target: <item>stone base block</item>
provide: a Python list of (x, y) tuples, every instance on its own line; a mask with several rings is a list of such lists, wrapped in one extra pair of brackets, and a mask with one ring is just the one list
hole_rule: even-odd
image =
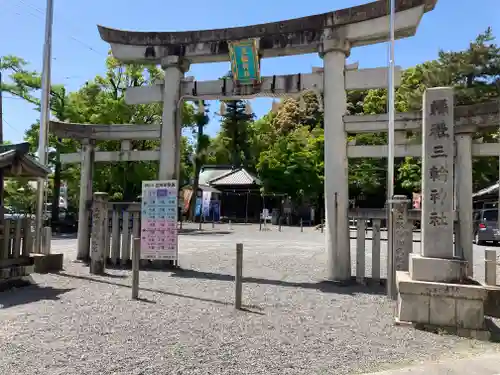
[(397, 271), (396, 276), (396, 284), (398, 292), (397, 307), (397, 320), (401, 321), (441, 327), (452, 327), (457, 329), (476, 330), (485, 330), (485, 323), (484, 305), (489, 292), (483, 287), (478, 285), (455, 284), (420, 281), (412, 280), (409, 272)]
[(412, 253), (410, 254), (409, 265), (410, 276), (412, 280), (435, 282), (459, 282), (466, 278), (466, 269), (467, 263), (460, 260), (451, 259), (431, 258)]
[(13, 265), (9, 267), (1, 268), (0, 271), (0, 280), (10, 280), (27, 276), (34, 272), (34, 265), (30, 264), (32, 265)]
[(105, 261), (99, 261), (91, 260), (89, 270), (90, 274), (99, 275), (104, 275), (106, 271), (105, 270)]
[(63, 254), (34, 254), (34, 253), (30, 255), (34, 260), (34, 273), (41, 273), (58, 272), (63, 270)]
[(488, 292), (488, 297), (485, 303), (485, 314), (492, 317), (496, 318), (500, 318), (500, 287), (496, 287), (492, 286), (484, 285), (485, 288)]
[(6, 291), (15, 288), (19, 288), (28, 286), (33, 285), (35, 284), (33, 280), (31, 275), (26, 275), (28, 276), (21, 276), (8, 279), (0, 279), (0, 292)]
[(90, 263), (90, 256), (77, 256), (76, 261), (74, 262), (81, 263), (79, 262), (83, 263), (88, 264)]
[(31, 285), (33, 281), (30, 275), (34, 270), (34, 266), (32, 260), (28, 258), (24, 259), (11, 259), (12, 262), (19, 262), (18, 264), (14, 264), (4, 265), (0, 268), (0, 291), (8, 290), (8, 289), (26, 286), (27, 285)]
[(398, 317), (395, 318), (395, 323), (397, 326), (412, 327), (421, 330), (431, 332), (436, 334), (440, 334), (444, 333), (461, 337), (475, 339), (481, 341), (490, 341), (492, 337), (492, 333), (487, 329), (471, 329), (452, 327), (439, 326), (430, 324), (416, 323), (409, 322), (405, 321), (400, 321)]

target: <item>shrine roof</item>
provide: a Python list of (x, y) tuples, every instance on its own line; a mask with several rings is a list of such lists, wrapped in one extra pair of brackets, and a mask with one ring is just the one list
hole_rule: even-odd
[(238, 169), (231, 171), (228, 173), (219, 176), (210, 180), (210, 184), (216, 186), (220, 186), (251, 185), (261, 185), (262, 183), (258, 178), (243, 168), (238, 168)]
[(44, 166), (28, 154), (29, 144), (25, 143), (13, 145), (4, 145), (0, 146), (0, 169), (2, 169), (5, 177), (17, 177), (40, 178), (46, 177), (51, 171), (48, 167)]

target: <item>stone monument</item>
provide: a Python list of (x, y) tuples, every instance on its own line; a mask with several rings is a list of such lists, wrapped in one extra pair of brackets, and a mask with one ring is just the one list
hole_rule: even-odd
[(421, 223), (422, 231), (421, 255), (412, 254), (410, 258), (410, 275), (413, 279), (423, 281), (458, 282), (465, 277), (464, 267), (465, 263), (454, 258), (454, 219), (453, 215), (455, 142), (454, 137), (454, 101), (452, 88), (433, 88), (427, 90), (424, 96), (423, 105), (424, 111), (423, 116), (422, 171), (422, 219)]
[(467, 278), (467, 262), (461, 257), (455, 256), (454, 232), (455, 223), (453, 202), (454, 198), (454, 163), (455, 159), (454, 100), (452, 88), (432, 88), (425, 91), (423, 104), (422, 183), (422, 231), (421, 254), (410, 254), (409, 272), (396, 271), (396, 283), (398, 291), (397, 312), (397, 321), (414, 323), (432, 327), (436, 326), (448, 328), (462, 336), (475, 336), (485, 333), (484, 304), (487, 297), (487, 291)]

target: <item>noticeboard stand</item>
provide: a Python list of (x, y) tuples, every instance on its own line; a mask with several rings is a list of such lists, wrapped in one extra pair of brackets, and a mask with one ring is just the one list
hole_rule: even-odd
[(178, 267), (178, 201), (177, 180), (166, 180), (164, 181), (143, 181), (142, 190), (141, 215), (141, 235), (140, 240), (141, 258), (148, 261), (159, 265), (173, 267)]

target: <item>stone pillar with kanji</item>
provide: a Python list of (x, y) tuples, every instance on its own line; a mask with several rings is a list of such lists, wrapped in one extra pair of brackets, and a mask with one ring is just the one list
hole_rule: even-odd
[(101, 275), (105, 273), (105, 260), (106, 262), (105, 245), (106, 241), (105, 237), (106, 233), (105, 226), (108, 225), (108, 194), (104, 192), (95, 192), (92, 208), (92, 230), (91, 234), (90, 273), (92, 274)]
[(454, 194), (454, 162), (455, 152), (454, 129), (454, 96), (452, 88), (431, 88), (425, 92), (423, 101), (422, 156), (422, 212), (421, 225), (422, 231), (421, 254), (410, 254), (410, 275), (413, 280), (437, 282), (452, 282), (461, 280), (464, 276), (465, 266), (464, 262), (454, 257), (454, 219), (455, 215), (453, 206)]
[(412, 202), (403, 195), (395, 195), (393, 201), (393, 209), (394, 225), (393, 229), (394, 243), (394, 263), (396, 271), (409, 271), (409, 256), (412, 251), (413, 245), (413, 225), (412, 221), (408, 220), (408, 205)]

